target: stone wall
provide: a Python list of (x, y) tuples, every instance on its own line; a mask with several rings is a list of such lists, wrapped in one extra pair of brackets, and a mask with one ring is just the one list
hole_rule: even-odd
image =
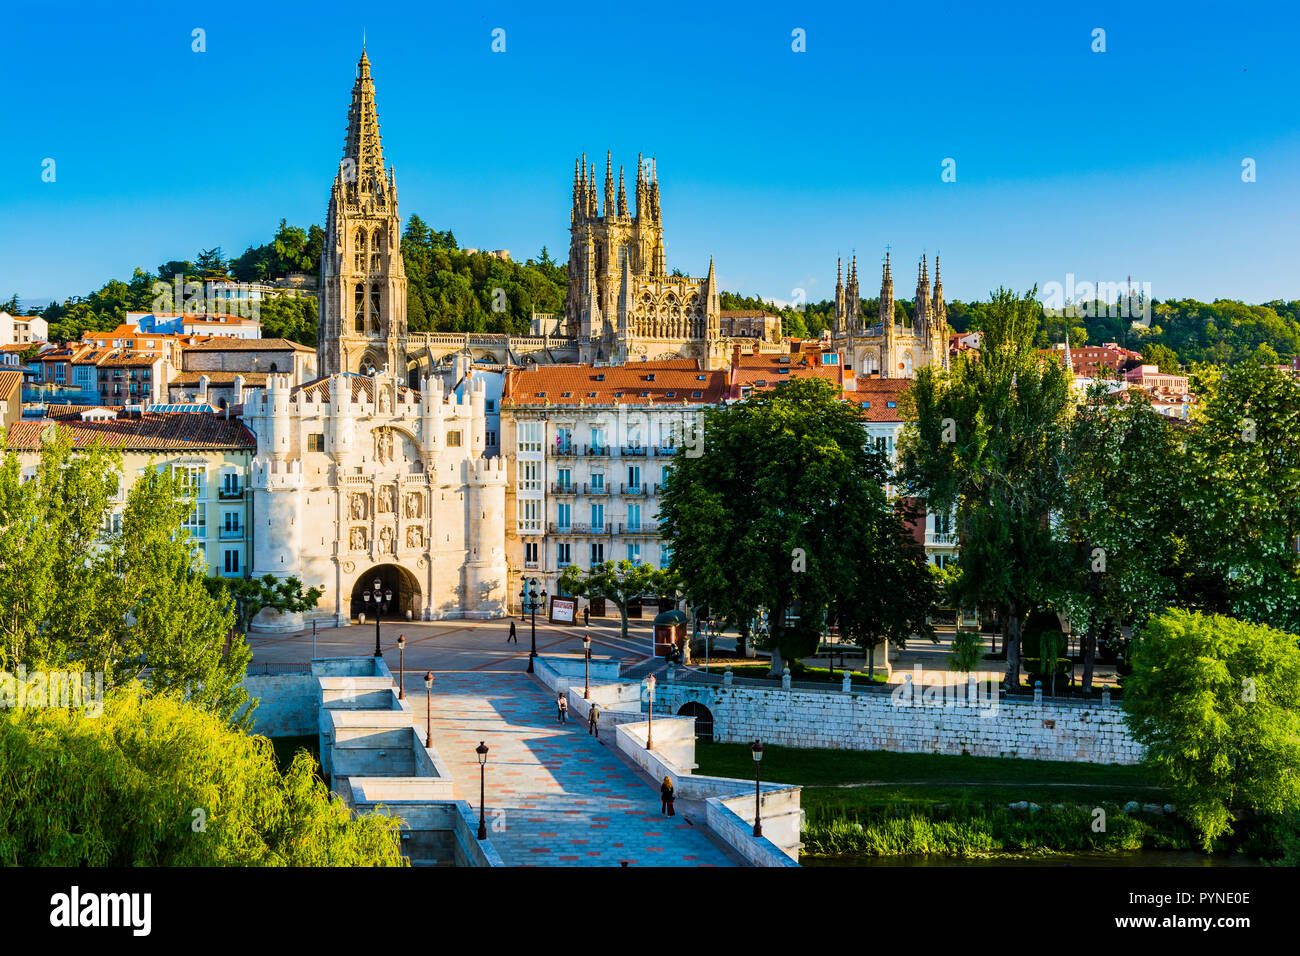
[(1130, 737), (1121, 708), (1104, 704), (973, 698), (965, 696), (966, 686), (956, 686), (964, 695), (934, 693), (940, 688), (921, 687), (913, 701), (896, 692), (791, 690), (662, 681), (656, 689), (655, 713), (674, 714), (689, 700), (707, 706), (714, 718), (714, 739), (721, 742), (747, 742), (757, 739), (782, 746), (1003, 757), (1129, 765), (1140, 761), (1143, 748)]
[(251, 732), (271, 737), (290, 736), (306, 736), (317, 732), (317, 680), (308, 673), (298, 675), (249, 676), (243, 682), (243, 686), (258, 703), (254, 711)]

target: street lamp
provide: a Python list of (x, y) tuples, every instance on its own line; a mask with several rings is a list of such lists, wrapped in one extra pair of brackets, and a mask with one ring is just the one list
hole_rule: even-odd
[(484, 811), (485, 775), (485, 766), (489, 749), (482, 740), (475, 750), (480, 766), (480, 818), (478, 832), (478, 840), (485, 840), (487, 836)]
[(381, 611), (385, 609), (393, 596), (391, 589), (384, 589), (382, 579), (376, 578), (373, 582), (373, 590), (362, 591), (363, 600), (367, 606), (373, 601), (375, 608), (376, 640), (374, 654), (375, 658), (382, 658), (382, 651), (380, 645), (380, 623)]
[(755, 770), (755, 821), (752, 835), (757, 838), (762, 836), (762, 830), (760, 816), (760, 783), (759, 770), (763, 752), (763, 746), (760, 741), (756, 739), (751, 746), (751, 750), (754, 762)]
[(399, 699), (405, 699), (404, 684), (404, 650), (406, 642), (404, 635), (400, 635), (397, 643), (399, 650)]
[(653, 745), (652, 733), (653, 715), (654, 693), (656, 682), (654, 675), (649, 675), (646, 680), (646, 685), (648, 693), (649, 704), (648, 711), (647, 750), (653, 750)]
[(591, 650), (592, 642), (588, 632), (584, 637), (584, 649), (585, 653), (584, 674), (584, 699), (589, 699), (589, 671), (591, 656)]
[(523, 587), (520, 592), (521, 608), (526, 612), (531, 613), (531, 647), (527, 672), (534, 673), (534, 660), (536, 656), (536, 611), (543, 606), (547, 595), (544, 589), (538, 590), (538, 582), (536, 578), (525, 578)]
[(432, 671), (427, 671), (424, 678), (424, 682), (426, 687), (427, 700), (426, 707), (426, 734), (425, 747), (429, 749), (432, 745), (431, 730), (431, 715), (432, 711), (431, 694), (432, 687), (435, 679)]

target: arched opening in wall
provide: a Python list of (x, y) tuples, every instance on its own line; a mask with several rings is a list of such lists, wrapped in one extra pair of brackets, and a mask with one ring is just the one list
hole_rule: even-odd
[[(411, 572), (395, 564), (375, 565), (359, 575), (353, 585), (351, 597), (350, 616), (353, 621), (358, 621), (361, 614), (365, 614), (367, 622), (373, 622), (375, 614), (373, 595), (378, 580), (378, 589), (383, 592), (391, 591), (393, 596), (386, 609), (380, 608), (381, 622), (405, 621), (409, 611), (412, 620), (419, 620), (422, 612), (423, 600), (418, 581)], [(371, 601), (366, 601), (362, 594), (367, 591), (372, 592)]]
[(708, 708), (696, 701), (689, 701), (682, 705), (677, 712), (677, 716), (690, 716), (695, 718), (695, 733), (697, 740), (708, 743), (713, 741), (713, 716)]
[(269, 369), (270, 373), (274, 374), (278, 372), (278, 363), (271, 361)]

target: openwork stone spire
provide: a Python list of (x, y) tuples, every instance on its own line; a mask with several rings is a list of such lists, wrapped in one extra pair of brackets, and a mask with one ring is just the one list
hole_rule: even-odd
[(349, 109), (347, 137), (345, 142), (342, 174), (351, 201), (355, 202), (359, 195), (371, 195), (381, 191), (385, 180), (383, 155), (375, 97), (375, 89), (370, 70), (370, 63), (363, 48)]

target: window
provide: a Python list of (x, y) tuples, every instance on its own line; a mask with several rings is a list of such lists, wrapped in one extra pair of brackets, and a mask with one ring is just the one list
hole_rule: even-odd
[(236, 574), (240, 573), (240, 550), (236, 549), (223, 549), (223, 574)]
[(591, 506), (591, 523), (593, 532), (597, 532), (603, 528), (604, 524), (604, 507), (603, 503), (593, 503)]
[(519, 424), (517, 435), (517, 447), (519, 452), (524, 453), (531, 452), (538, 453), (542, 452), (542, 422), (525, 422)]
[(524, 543), (524, 559), (525, 567), (534, 568), (538, 567), (538, 542), (534, 541), (529, 541)]
[(595, 426), (591, 426), (591, 438), (590, 443), (593, 449), (603, 449), (605, 446), (605, 433), (603, 428)]
[(325, 452), (324, 433), (310, 433), (308, 436), (308, 452)]
[(454, 430), (447, 433), (447, 447), (462, 447), (462, 433), (458, 430)]
[(604, 563), (604, 546), (603, 542), (591, 543), (590, 550), (590, 563), (592, 568)]
[(557, 504), (557, 526), (559, 531), (563, 533), (568, 532), (571, 527), (571, 504), (567, 502), (561, 502)]
[(485, 409), (486, 413), (494, 413), (496, 410), (496, 399), (486, 399), (485, 404)]
[(568, 453), (571, 449), (572, 443), (572, 429), (565, 427), (561, 427), (556, 429), (556, 447), (557, 453), (564, 454)]
[(562, 468), (557, 470), (557, 485), (564, 488), (571, 487), (572, 483), (571, 476), (571, 469), (567, 468)]
[(591, 474), (591, 486), (593, 493), (602, 493), (605, 487), (604, 480), (604, 474), (599, 472), (595, 472)]
[(628, 477), (627, 482), (630, 493), (639, 493), (639, 489), (641, 484), (641, 467), (637, 465), (628, 466)]
[(222, 530), (223, 534), (232, 535), (238, 535), (240, 532), (240, 511), (228, 510), (223, 512), (222, 519)]
[(542, 463), (538, 461), (521, 461), (519, 465), (519, 489), (527, 491), (541, 491), (541, 471)]
[(485, 434), (485, 442), (487, 446), (493, 447), (498, 444), (497, 433), (496, 431), (488, 430)]
[(835, 365), (839, 364), (839, 355), (836, 353), (823, 353), (821, 357), (823, 365)]
[(202, 540), (206, 538), (206, 505), (200, 502), (194, 508), (181, 526), (190, 533), (191, 537)]
[(571, 544), (566, 542), (558, 544), (556, 550), (558, 567), (562, 569), (572, 564), (571, 553)]
[(520, 531), (541, 531), (541, 500), (536, 498), (525, 498), (518, 501), (518, 525)]
[(628, 530), (634, 532), (639, 531), (641, 526), (641, 504), (630, 504), (628, 507), (628, 518), (627, 520)]

